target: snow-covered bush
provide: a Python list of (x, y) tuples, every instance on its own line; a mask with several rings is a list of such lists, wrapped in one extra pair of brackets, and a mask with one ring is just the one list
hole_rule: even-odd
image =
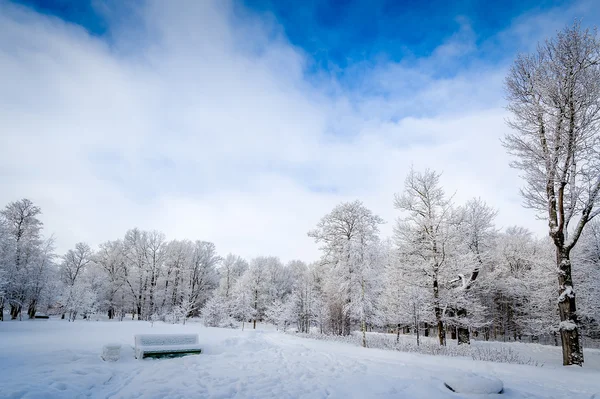
[[(414, 342), (408, 342), (405, 340), (397, 340), (394, 335), (380, 334), (369, 334), (367, 340), (367, 347), (374, 348), (438, 356), (461, 357), (466, 357), (474, 360), (489, 361), (503, 363), (520, 364), (538, 366), (544, 366), (530, 358), (521, 358), (518, 353), (509, 348), (502, 348), (482, 347), (473, 345), (447, 346), (442, 346), (432, 341), (427, 341), (421, 342), (419, 346)], [(348, 336), (342, 336), (322, 334), (312, 334), (296, 333), (295, 336), (326, 341), (331, 341), (348, 343), (353, 345), (362, 346), (362, 335), (356, 331)]]

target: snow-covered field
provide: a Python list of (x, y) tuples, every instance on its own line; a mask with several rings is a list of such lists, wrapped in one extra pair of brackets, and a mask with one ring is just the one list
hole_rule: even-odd
[[(271, 329), (252, 331), (207, 328), (195, 322), (185, 326), (132, 321), (122, 322), (50, 321), (0, 322), (0, 398), (322, 398), (451, 398), (474, 397), (450, 392), (443, 384), (444, 378), (475, 372), (497, 377), (504, 382), (504, 398), (589, 398), (600, 391), (600, 350), (587, 350), (585, 368), (560, 366), (560, 353), (557, 348), (523, 344), (509, 344), (546, 365), (542, 367), (491, 363), (461, 358), (439, 357), (356, 347), (348, 344), (313, 340), (280, 333)], [(183, 333), (199, 333), (205, 351), (202, 355), (171, 359), (134, 360), (133, 335), (139, 333)], [(102, 344), (117, 342), (123, 345), (120, 361), (114, 363), (101, 361)]]

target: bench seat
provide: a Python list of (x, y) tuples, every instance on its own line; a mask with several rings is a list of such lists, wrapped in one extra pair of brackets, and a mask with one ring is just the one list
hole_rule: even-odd
[(193, 334), (146, 334), (135, 336), (135, 352), (136, 358), (141, 359), (148, 357), (174, 357), (183, 356), (189, 354), (198, 354), (202, 353), (202, 349), (198, 342), (198, 336)]

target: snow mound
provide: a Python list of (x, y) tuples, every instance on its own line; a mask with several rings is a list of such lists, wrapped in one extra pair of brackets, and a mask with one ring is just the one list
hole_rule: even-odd
[(111, 343), (103, 346), (103, 350), (101, 356), (104, 361), (118, 361), (120, 357), (121, 344), (117, 343)]
[(503, 381), (491, 376), (486, 376), (470, 373), (446, 377), (444, 381), (446, 387), (456, 393), (475, 394), (500, 394), (503, 390)]

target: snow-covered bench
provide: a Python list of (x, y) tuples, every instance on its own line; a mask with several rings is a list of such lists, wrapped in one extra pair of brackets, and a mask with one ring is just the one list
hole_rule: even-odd
[(198, 342), (198, 334), (141, 334), (135, 336), (135, 357), (139, 359), (150, 357), (170, 357), (183, 356), (189, 354), (201, 354), (202, 350)]

